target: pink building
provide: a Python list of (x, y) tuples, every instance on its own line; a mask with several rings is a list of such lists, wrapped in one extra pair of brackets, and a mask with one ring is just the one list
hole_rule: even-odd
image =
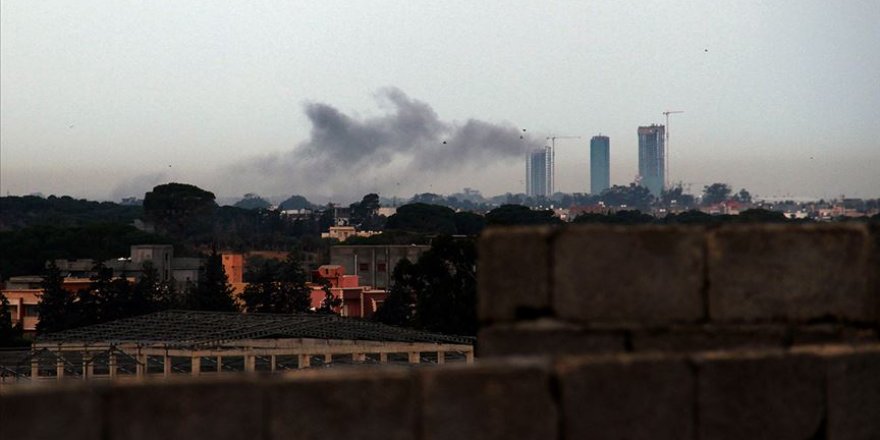
[(326, 296), (322, 281), (329, 282), (331, 295), (342, 300), (342, 304), (333, 310), (342, 316), (368, 318), (372, 316), (385, 299), (386, 291), (372, 288), (372, 287), (359, 285), (357, 275), (346, 275), (344, 267), (337, 265), (323, 265), (313, 272), (313, 278), (315, 282), (308, 284), (311, 289), (311, 307), (315, 309), (320, 308)]

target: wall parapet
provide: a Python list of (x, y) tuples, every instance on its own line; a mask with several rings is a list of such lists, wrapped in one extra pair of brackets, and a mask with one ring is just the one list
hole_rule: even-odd
[(743, 224), (708, 228), (700, 226), (633, 226), (575, 225), (558, 229), (525, 227), (486, 230), (479, 243), (479, 292), (481, 329), (477, 353), (483, 356), (534, 354), (558, 349), (563, 352), (636, 351), (647, 349), (695, 350), (744, 347), (778, 347), (821, 342), (861, 343), (878, 341), (880, 314), (880, 233), (867, 224), (809, 224), (805, 225)]
[(421, 369), (388, 368), (322, 370), (281, 377), (242, 376), (133, 384), (84, 382), (50, 387), (17, 387), (0, 394), (0, 438), (125, 439), (355, 438), (364, 439), (531, 439), (566, 438), (696, 439), (787, 438), (869, 439), (880, 436), (880, 419), (875, 416), (880, 403), (880, 343), (855, 346), (804, 346), (788, 349), (745, 350), (680, 353), (617, 353), (536, 358), (501, 358), (467, 366), (449, 366)]

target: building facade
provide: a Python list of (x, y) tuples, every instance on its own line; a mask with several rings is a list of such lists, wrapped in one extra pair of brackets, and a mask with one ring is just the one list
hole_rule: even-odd
[(599, 135), (592, 137), (590, 144), (590, 194), (599, 194), (610, 187), (610, 139), (606, 136)]
[(357, 275), (361, 284), (371, 286), (378, 289), (386, 289), (390, 287), (393, 269), (404, 257), (415, 264), (420, 255), (431, 248), (427, 245), (338, 245), (330, 247), (330, 264), (344, 267), (344, 273)]
[(554, 175), (553, 152), (551, 147), (548, 146), (541, 149), (534, 150), (527, 155), (526, 160), (526, 194), (531, 197), (550, 197), (553, 193)]
[(660, 196), (665, 187), (665, 169), (666, 161), (665, 138), (665, 127), (662, 125), (652, 125), (638, 127), (639, 152), (639, 176), (640, 184), (650, 190), (651, 194), (656, 197)]

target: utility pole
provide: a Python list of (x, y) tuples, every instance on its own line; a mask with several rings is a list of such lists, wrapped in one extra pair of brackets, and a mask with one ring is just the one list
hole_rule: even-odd
[(672, 114), (677, 114), (684, 113), (684, 111), (679, 111), (665, 111), (661, 113), (666, 117), (665, 134), (665, 178), (664, 185), (665, 189), (669, 189), (669, 171), (670, 153), (669, 140), (670, 136), (669, 115)]
[(550, 154), (550, 158), (549, 163), (547, 167), (548, 185), (548, 196), (553, 196), (555, 189), (555, 143), (557, 139), (580, 139), (580, 136), (550, 136), (545, 139), (551, 140)]

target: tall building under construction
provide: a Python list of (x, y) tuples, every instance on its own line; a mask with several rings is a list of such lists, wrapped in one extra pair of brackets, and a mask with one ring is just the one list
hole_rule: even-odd
[(610, 139), (606, 136), (599, 135), (592, 137), (590, 144), (590, 194), (599, 194), (610, 187)]
[(655, 197), (659, 197), (664, 188), (665, 180), (666, 151), (665, 148), (665, 127), (662, 125), (652, 125), (638, 127), (639, 179), (641, 185), (647, 187)]
[(554, 168), (553, 159), (553, 152), (551, 147), (547, 146), (543, 148), (531, 151), (526, 158), (526, 194), (531, 197), (548, 197), (552, 195), (553, 191)]

